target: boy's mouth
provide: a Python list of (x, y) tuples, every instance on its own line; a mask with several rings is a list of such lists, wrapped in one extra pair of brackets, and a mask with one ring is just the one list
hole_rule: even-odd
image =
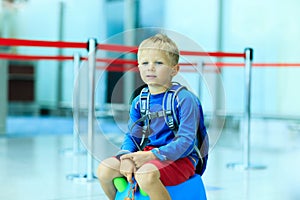
[(151, 78), (155, 78), (157, 76), (155, 75), (146, 75), (146, 77)]

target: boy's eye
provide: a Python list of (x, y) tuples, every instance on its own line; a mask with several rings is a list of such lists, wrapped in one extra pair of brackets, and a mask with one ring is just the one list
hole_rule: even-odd
[(142, 65), (148, 65), (148, 62), (142, 62)]
[(160, 65), (164, 64), (163, 63), (162, 61), (156, 61), (155, 64)]

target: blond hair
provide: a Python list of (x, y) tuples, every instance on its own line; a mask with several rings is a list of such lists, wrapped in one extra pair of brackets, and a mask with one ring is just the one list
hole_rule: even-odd
[(179, 50), (175, 42), (168, 37), (167, 35), (160, 33), (159, 33), (155, 35), (142, 41), (138, 49), (138, 57), (139, 59), (140, 52), (143, 50), (151, 49), (152, 50), (159, 50), (163, 52), (169, 58), (171, 66), (177, 65), (179, 60)]

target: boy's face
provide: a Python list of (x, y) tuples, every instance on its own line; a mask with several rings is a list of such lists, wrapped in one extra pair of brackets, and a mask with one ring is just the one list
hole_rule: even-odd
[(162, 51), (154, 49), (144, 49), (139, 52), (138, 63), (140, 65), (138, 65), (140, 73), (142, 79), (149, 87), (168, 88), (170, 85), (173, 77), (177, 74), (178, 70), (179, 70), (178, 65), (172, 66), (171, 67), (170, 61), (166, 54)]

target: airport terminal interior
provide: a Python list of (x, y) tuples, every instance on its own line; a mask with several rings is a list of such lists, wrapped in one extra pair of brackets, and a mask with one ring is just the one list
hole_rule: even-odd
[[(298, 88), (300, 71), (299, 43), (300, 26), (298, 22), (300, 2), (296, 0), (276, 1), (206, 0), (181, 1), (177, 0), (42, 0), (0, 0), (0, 191), (0, 200), (108, 200), (97, 179), (96, 168), (102, 160), (117, 153), (122, 143), (127, 127), (130, 99), (135, 88), (143, 84), (137, 71), (134, 50), (142, 40), (160, 31), (174, 39), (182, 53), (179, 62), (180, 70), (175, 80), (186, 86), (199, 97), (204, 111), (204, 121), (208, 132), (210, 143), (207, 167), (202, 179), (208, 200), (300, 200), (299, 156), (300, 152), (300, 109)], [(91, 50), (98, 44), (98, 49)]]

